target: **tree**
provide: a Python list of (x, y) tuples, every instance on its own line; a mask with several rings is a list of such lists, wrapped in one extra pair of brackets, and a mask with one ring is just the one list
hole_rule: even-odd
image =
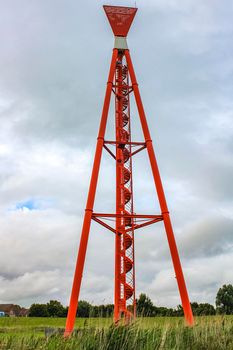
[(56, 300), (50, 300), (48, 304), (47, 302), (47, 308), (48, 316), (51, 317), (65, 317), (66, 315), (66, 310), (60, 302)]
[(233, 314), (233, 287), (230, 283), (229, 285), (223, 285), (222, 288), (219, 289), (216, 296), (216, 305), (217, 313), (231, 315), (229, 314)]
[(58, 301), (54, 300), (50, 300), (49, 303), (45, 304), (32, 304), (29, 310), (29, 316), (32, 317), (66, 317), (68, 309), (69, 308), (64, 308), (62, 304)]
[(200, 316), (204, 315), (205, 316), (211, 315), (215, 315), (216, 313), (214, 306), (208, 303), (200, 303), (198, 309), (198, 315)]
[(190, 303), (194, 317), (195, 316), (198, 314), (198, 310), (199, 304), (197, 302), (193, 302), (191, 303)]
[(191, 303), (192, 310), (194, 315), (196, 316), (200, 316), (215, 315), (216, 312), (214, 306), (208, 303), (202, 303), (198, 304), (197, 302), (192, 302), (194, 303)]
[(142, 294), (139, 295), (139, 299), (135, 302), (137, 302), (137, 314), (140, 316), (152, 316), (154, 313), (154, 306), (151, 300), (147, 295), (142, 293)]
[(29, 310), (29, 317), (48, 317), (47, 305), (43, 304), (32, 304)]
[(104, 305), (101, 305), (93, 307), (92, 305), (91, 310), (91, 317), (93, 313), (97, 317), (111, 317), (113, 315), (114, 305), (112, 304), (108, 304)]
[(172, 308), (160, 307), (155, 307), (154, 305), (154, 312), (153, 316), (165, 316), (169, 317), (174, 316), (174, 310)]
[(92, 306), (91, 304), (86, 301), (80, 300), (78, 304), (77, 316), (80, 317), (89, 317)]
[(175, 310), (174, 311), (174, 316), (180, 317), (184, 316), (184, 313), (182, 305), (179, 304)]

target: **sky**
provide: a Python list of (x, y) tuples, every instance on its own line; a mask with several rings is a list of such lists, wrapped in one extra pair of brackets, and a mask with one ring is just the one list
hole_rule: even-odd
[[(24, 306), (56, 299), (68, 305), (97, 134), (113, 45), (113, 35), (102, 8), (103, 1), (47, 0), (27, 1), (0, 0), (0, 123), (0, 303), (15, 303)], [(160, 170), (191, 301), (215, 303), (216, 292), (224, 284), (233, 283), (233, 185), (233, 44), (233, 3), (229, 0), (147, 0), (137, 0), (138, 11), (128, 37), (128, 41), (140, 88)], [(149, 295), (156, 305), (176, 307), (180, 301), (163, 224), (159, 223), (136, 232), (136, 296), (143, 292)], [(93, 222), (91, 229), (80, 298), (96, 304), (113, 303), (114, 261), (114, 235)], [(146, 151), (135, 156), (134, 181), (135, 208), (137, 213), (160, 213)], [(102, 161), (94, 210), (114, 212), (114, 164), (108, 154), (104, 153)], [(132, 124), (134, 141), (142, 141), (135, 104), (132, 98)], [(112, 137), (111, 130), (114, 124), (113, 106), (110, 108), (107, 137)], [(135, 6), (134, 1), (109, 1), (105, 4)]]

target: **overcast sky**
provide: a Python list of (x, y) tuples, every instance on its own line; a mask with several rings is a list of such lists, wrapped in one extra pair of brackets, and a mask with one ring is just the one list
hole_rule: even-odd
[[(35, 302), (45, 302), (56, 298), (66, 305), (69, 299), (92, 163), (113, 44), (113, 35), (102, 8), (103, 1), (88, 0), (82, 1), (42, 0), (0, 1), (0, 213), (0, 303), (19, 303), (26, 307)], [(214, 303), (217, 290), (224, 284), (233, 283), (233, 184), (233, 43), (233, 2), (229, 0), (137, 0), (138, 11), (129, 34), (128, 40), (151, 132), (180, 253), (191, 301)], [(156, 305), (177, 306), (180, 301), (163, 225), (159, 224), (136, 232), (136, 282), (137, 296), (142, 292), (148, 294)], [(111, 232), (93, 223), (91, 231), (81, 293), (81, 298), (94, 303), (113, 303), (114, 238)], [(135, 159), (134, 188), (136, 213), (159, 213), (158, 205), (146, 152), (141, 152)], [(104, 153), (95, 206), (96, 211), (114, 211), (114, 164), (108, 154)], [(132, 100), (133, 139), (142, 141), (135, 106)], [(134, 6), (134, 1), (108, 1), (108, 4)], [(114, 116), (112, 107), (108, 127), (109, 138)]]

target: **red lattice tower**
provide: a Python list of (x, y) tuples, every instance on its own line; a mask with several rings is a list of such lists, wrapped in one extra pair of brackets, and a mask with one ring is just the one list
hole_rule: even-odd
[[(138, 229), (163, 220), (174, 267), (182, 304), (187, 325), (193, 325), (193, 317), (174, 235), (157, 163), (148, 126), (131, 58), (126, 39), (129, 30), (137, 10), (136, 8), (113, 6), (103, 6), (115, 36), (115, 42), (107, 85), (95, 154), (89, 190), (83, 224), (69, 308), (66, 325), (65, 336), (69, 335), (73, 331), (78, 305), (78, 301), (90, 228), (92, 219), (115, 234), (115, 282), (114, 305), (114, 322), (118, 322), (122, 316), (128, 321), (136, 316), (135, 289), (134, 231)], [(133, 190), (132, 181), (133, 177), (132, 160), (135, 155), (143, 149), (147, 149), (152, 172), (160, 206), (161, 213), (151, 215), (134, 213)], [(101, 159), (103, 148), (109, 153), (115, 162), (116, 170), (116, 213), (97, 213), (93, 211), (94, 204)], [(131, 139), (130, 116), (130, 96), (133, 92), (134, 95), (144, 137), (144, 142), (136, 142)], [(105, 140), (105, 133), (112, 92), (115, 96), (115, 140)], [(106, 220), (110, 218), (115, 220), (115, 227), (110, 226)]]

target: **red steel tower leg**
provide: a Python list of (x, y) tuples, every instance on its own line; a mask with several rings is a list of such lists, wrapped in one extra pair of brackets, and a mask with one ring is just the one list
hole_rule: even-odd
[(78, 301), (84, 265), (89, 234), (92, 215), (95, 196), (102, 153), (104, 142), (104, 138), (106, 127), (109, 108), (114, 76), (115, 72), (115, 68), (118, 51), (114, 48), (113, 52), (109, 75), (107, 85), (104, 103), (98, 136), (94, 161), (90, 184), (86, 207), (81, 236), (79, 249), (73, 283), (68, 314), (66, 323), (65, 336), (67, 336), (73, 331), (78, 305)]
[(150, 134), (139, 90), (133, 66), (130, 55), (129, 50), (126, 50), (125, 53), (133, 88), (135, 98), (139, 114), (147, 149), (152, 170), (154, 181), (156, 188), (163, 218), (169, 246), (176, 276), (181, 299), (185, 317), (186, 321), (188, 325), (193, 325), (193, 316), (191, 307), (185, 282), (177, 247), (173, 231), (169, 213), (164, 192), (162, 183), (156, 159)]

